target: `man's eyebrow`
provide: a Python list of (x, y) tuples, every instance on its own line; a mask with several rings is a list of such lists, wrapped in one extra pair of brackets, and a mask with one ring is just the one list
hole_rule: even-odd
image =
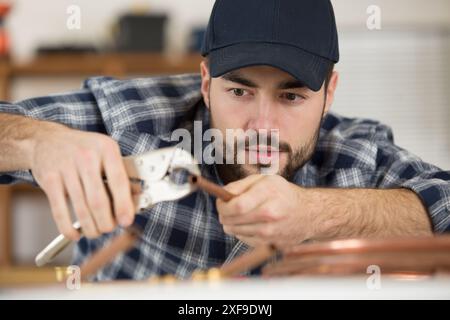
[[(246, 78), (240, 74), (241, 73), (234, 71), (232, 71), (227, 73), (222, 76), (222, 79), (233, 82), (252, 88), (258, 88), (260, 87), (256, 83), (251, 80)], [(307, 86), (302, 82), (298, 80), (294, 79), (293, 80), (289, 80), (281, 82), (276, 88), (280, 90), (293, 89), (307, 88)]]
[(233, 82), (252, 88), (259, 88), (259, 86), (257, 84), (250, 80), (244, 77), (238, 73), (236, 72), (228, 72), (222, 76), (222, 79)]
[(298, 80), (289, 80), (287, 81), (282, 82), (278, 85), (278, 89), (283, 90), (289, 89), (293, 89), (306, 88), (306, 85), (302, 82)]

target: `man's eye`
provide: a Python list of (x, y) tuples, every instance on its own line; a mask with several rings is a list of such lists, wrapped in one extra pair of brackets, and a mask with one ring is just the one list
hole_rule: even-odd
[(282, 96), (282, 98), (287, 100), (290, 101), (297, 101), (305, 99), (301, 96), (297, 94), (293, 93), (283, 93)]
[(237, 88), (233, 88), (235, 89), (232, 89), (234, 95), (240, 97), (244, 96), (245, 94), (245, 90), (243, 89)]

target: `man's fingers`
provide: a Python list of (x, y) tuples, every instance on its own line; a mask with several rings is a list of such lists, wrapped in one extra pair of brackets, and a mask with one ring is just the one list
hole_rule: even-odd
[(64, 182), (66, 186), (67, 191), (76, 215), (80, 223), (84, 234), (89, 238), (97, 238), (100, 234), (94, 221), (86, 202), (85, 195), (81, 185), (81, 183), (76, 171), (68, 170), (64, 175)]
[(102, 233), (112, 232), (115, 227), (115, 222), (112, 214), (111, 205), (105, 186), (101, 177), (101, 170), (100, 163), (94, 162), (89, 165), (86, 165), (79, 169), (81, 176), (82, 183), (86, 197), (89, 210), (92, 214), (98, 230)]
[(225, 224), (230, 223), (236, 224), (249, 223), (254, 221), (255, 216), (249, 216), (250, 211), (253, 211), (259, 207), (260, 207), (266, 202), (270, 200), (270, 195), (267, 194), (266, 186), (262, 183), (255, 183), (243, 193), (235, 197), (228, 202), (219, 204), (220, 208), (219, 215), (221, 223)]
[(60, 233), (69, 239), (74, 240), (78, 240), (80, 236), (79, 232), (74, 228), (73, 228), (69, 210), (65, 193), (64, 185), (60, 176), (53, 178), (49, 185), (45, 187), (45, 191), (50, 205), (51, 211), (58, 229)]
[(227, 225), (238, 225), (243, 224), (262, 223), (266, 223), (275, 222), (283, 219), (283, 215), (280, 214), (277, 204), (274, 200), (263, 196), (257, 206), (248, 211), (238, 215), (228, 215), (220, 216), (220, 220), (222, 224)]
[(113, 199), (114, 209), (116, 217), (120, 224), (125, 227), (130, 225), (133, 223), (135, 214), (135, 206), (132, 198), (130, 182), (127, 173), (126, 173), (124, 164), (118, 148), (115, 150), (109, 150), (103, 158), (103, 164), (106, 177), (108, 181), (108, 186)]
[(243, 179), (227, 184), (227, 185), (223, 187), (228, 191), (234, 194), (238, 195), (244, 192), (249, 188), (255, 183), (266, 176), (262, 175), (258, 175), (254, 174), (247, 177)]

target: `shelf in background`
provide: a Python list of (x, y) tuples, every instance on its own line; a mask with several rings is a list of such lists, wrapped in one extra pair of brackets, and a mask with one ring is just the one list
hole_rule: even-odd
[(40, 55), (28, 63), (10, 65), (10, 71), (13, 76), (31, 76), (35, 75), (39, 76), (78, 75), (90, 75), (99, 74), (115, 76), (123, 76), (129, 74), (172, 74), (198, 72), (200, 63), (202, 58), (199, 54), (191, 54), (183, 56), (169, 56), (160, 54), (144, 53), (107, 53), (97, 54), (93, 53), (79, 54), (68, 54), (50, 54)]

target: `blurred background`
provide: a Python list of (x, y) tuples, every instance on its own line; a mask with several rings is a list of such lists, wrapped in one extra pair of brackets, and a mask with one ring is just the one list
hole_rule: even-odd
[[(0, 100), (15, 101), (35, 96), (78, 89), (85, 77), (105, 74), (122, 78), (198, 71), (200, 59), (198, 51), (214, 0), (39, 0), (0, 1)], [(393, 127), (396, 143), (428, 161), (445, 169), (450, 168), (450, 0), (334, 0), (334, 5), (340, 36), (341, 61), (337, 66), (341, 78), (333, 111), (352, 117), (367, 117), (379, 120)], [(0, 266), (31, 266), (35, 255), (57, 234), (44, 196), (28, 187), (16, 186), (0, 188)], [(367, 21), (371, 15), (366, 10), (374, 4), (380, 9), (381, 29), (369, 30)], [(55, 263), (69, 264), (71, 252), (67, 250)]]

